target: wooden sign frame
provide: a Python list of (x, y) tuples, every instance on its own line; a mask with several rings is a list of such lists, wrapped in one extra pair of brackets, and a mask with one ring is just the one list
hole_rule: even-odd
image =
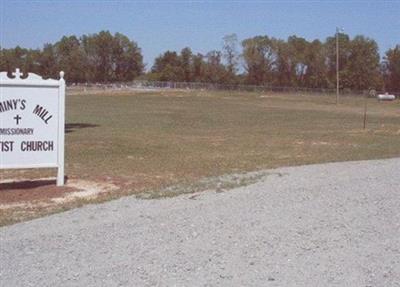
[[(57, 168), (57, 186), (64, 185), (65, 129), (65, 87), (64, 72), (60, 72), (60, 80), (48, 79), (44, 79), (40, 76), (29, 72), (27, 78), (21, 78), (20, 70), (17, 68), (15, 73), (13, 73), (14, 78), (9, 78), (6, 72), (0, 72), (0, 169), (20, 169), (43, 168)], [(19, 129), (21, 121), (25, 126), (27, 121), (30, 129)], [(47, 151), (43, 148), (39, 150), (37, 146), (44, 147), (47, 142)], [(51, 138), (51, 141), (40, 142), (47, 137)], [(51, 106), (52, 109), (46, 110), (46, 106)], [(26, 136), (23, 134), (23, 130), (28, 131)], [(22, 131), (17, 136), (16, 131)], [(36, 137), (40, 140), (34, 141)], [(14, 125), (13, 118), (16, 121)], [(25, 121), (21, 120), (25, 117)], [(23, 153), (22, 151), (30, 151)]]

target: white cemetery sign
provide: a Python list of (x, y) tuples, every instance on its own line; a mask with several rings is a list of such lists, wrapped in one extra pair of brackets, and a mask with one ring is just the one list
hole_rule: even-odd
[(64, 141), (65, 107), (65, 82), (63, 78), (64, 73), (60, 71), (60, 80), (49, 79), (45, 80), (41, 77), (30, 72), (25, 79), (21, 78), (22, 75), (18, 68), (14, 74), (15, 78), (9, 78), (6, 72), (0, 72), (0, 169), (47, 168), (58, 168), (57, 185), (60, 186), (64, 184)]

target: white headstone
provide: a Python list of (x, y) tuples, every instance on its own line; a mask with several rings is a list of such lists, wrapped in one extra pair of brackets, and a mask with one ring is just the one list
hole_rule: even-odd
[(15, 78), (8, 78), (7, 72), (0, 72), (0, 169), (46, 168), (58, 168), (57, 185), (60, 186), (64, 184), (64, 142), (65, 108), (65, 88), (64, 73), (60, 71), (60, 80), (49, 79), (45, 80), (41, 77), (30, 72), (24, 80), (18, 68), (14, 74)]

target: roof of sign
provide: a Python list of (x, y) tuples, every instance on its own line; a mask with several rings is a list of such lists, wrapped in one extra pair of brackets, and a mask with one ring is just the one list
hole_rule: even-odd
[(60, 80), (50, 79), (44, 79), (40, 76), (36, 74), (32, 73), (28, 73), (28, 76), (25, 78), (20, 78), (23, 76), (23, 72), (22, 74), (19, 69), (15, 69), (17, 71), (11, 74), (15, 77), (13, 78), (9, 78), (7, 72), (0, 72), (0, 85), (3, 86), (11, 85), (16, 86), (43, 86), (56, 87), (60, 86), (60, 81), (63, 81), (64, 73), (65, 72), (60, 72)]

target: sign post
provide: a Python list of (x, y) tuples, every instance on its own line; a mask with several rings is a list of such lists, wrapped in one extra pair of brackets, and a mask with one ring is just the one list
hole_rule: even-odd
[(65, 88), (64, 73), (60, 72), (60, 80), (46, 79), (30, 72), (26, 78), (21, 78), (22, 75), (18, 68), (14, 74), (15, 78), (9, 78), (6, 72), (0, 72), (0, 169), (56, 168), (58, 169), (57, 178), (57, 185), (60, 186), (64, 185), (64, 154), (65, 120)]

